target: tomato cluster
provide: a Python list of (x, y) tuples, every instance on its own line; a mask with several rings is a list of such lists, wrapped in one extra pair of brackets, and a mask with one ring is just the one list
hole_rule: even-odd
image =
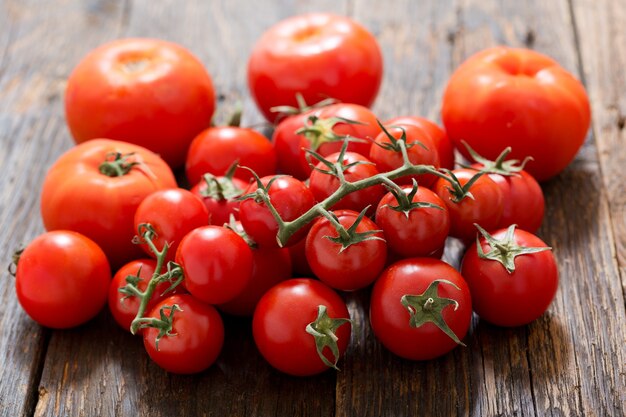
[[(47, 231), (16, 256), (16, 288), (19, 301), (28, 315), (46, 327), (65, 328), (79, 325), (94, 317), (107, 301), (114, 319), (125, 329), (142, 336), (147, 353), (160, 366), (173, 373), (199, 373), (217, 360), (225, 336), (221, 314), (252, 316), (252, 335), (262, 356), (274, 367), (292, 375), (312, 375), (336, 367), (350, 341), (353, 326), (342, 293), (372, 288), (369, 316), (374, 336), (392, 352), (410, 360), (431, 360), (464, 343), (473, 311), (483, 320), (502, 326), (519, 326), (533, 321), (547, 309), (557, 290), (558, 272), (552, 251), (535, 235), (545, 212), (542, 190), (534, 176), (543, 180), (563, 168), (586, 131), (584, 90), (553, 61), (529, 51), (501, 48), (476, 55), (452, 77), (443, 102), (444, 130), (432, 121), (412, 115), (381, 122), (370, 109), (382, 79), (382, 55), (374, 37), (356, 22), (338, 16), (314, 14), (290, 18), (268, 31), (255, 47), (248, 65), (250, 89), (262, 113), (276, 125), (270, 140), (254, 130), (237, 126), (208, 126), (215, 106), (211, 77), (192, 54), (176, 44), (148, 39), (121, 40), (99, 47), (82, 61), (70, 77), (66, 98), (67, 121), (77, 143), (50, 168), (41, 194), (41, 213)], [(531, 145), (546, 125), (549, 145), (572, 139), (554, 167)], [(468, 246), (459, 272), (441, 259), (448, 238), (459, 239)], [(577, 98), (581, 115), (560, 138), (553, 124), (569, 119)], [(533, 124), (533, 134), (517, 129), (512, 150), (506, 141), (509, 115), (514, 126)], [(531, 112), (513, 95), (520, 82), (535, 99)], [(480, 119), (506, 124), (489, 136), (477, 119), (478, 109), (487, 116)], [(191, 190), (179, 188), (171, 169), (183, 166)], [(473, 164), (455, 168), (454, 148), (470, 158)], [(508, 109), (466, 102), (474, 98), (510, 105)], [(572, 100), (561, 107), (561, 95), (568, 87), (574, 91)], [(500, 87), (482, 94), (473, 93), (476, 88), (489, 88), (491, 76)], [(545, 86), (564, 78), (563, 86)], [(87, 79), (95, 88), (80, 89)]]

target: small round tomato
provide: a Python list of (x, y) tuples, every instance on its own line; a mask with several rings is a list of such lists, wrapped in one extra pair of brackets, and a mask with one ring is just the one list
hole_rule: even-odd
[(46, 175), (41, 194), (41, 213), (46, 230), (72, 230), (83, 234), (96, 242), (106, 254), (113, 268), (117, 268), (127, 262), (142, 256), (142, 250), (132, 242), (136, 232), (133, 226), (134, 215), (138, 206), (145, 197), (157, 190), (177, 187), (176, 180), (169, 166), (155, 154), (144, 148), (124, 142), (103, 139), (88, 141), (67, 151), (55, 162)]
[(442, 110), (443, 123), (450, 138), (463, 155), (469, 158), (469, 152), (460, 142), (465, 141), (480, 154), (494, 160), (502, 150), (508, 146), (512, 147), (511, 158), (522, 160), (529, 155), (535, 159), (526, 166), (527, 171), (539, 181), (547, 180), (560, 172), (571, 162), (582, 145), (590, 125), (590, 104), (583, 85), (551, 58), (532, 50), (505, 47), (501, 46), (484, 50), (471, 57), (458, 68), (450, 78), (443, 97)]
[(96, 138), (107, 138), (134, 143), (157, 153), (173, 167), (181, 166), (184, 162), (188, 147), (194, 137), (209, 125), (215, 108), (215, 95), (211, 77), (198, 59), (182, 46), (166, 41), (154, 39), (119, 39), (103, 45), (92, 51), (78, 64), (69, 77), (65, 97), (65, 109), (67, 122), (75, 141), (79, 143)]
[(146, 328), (143, 332), (144, 346), (150, 358), (162, 368), (171, 373), (184, 374), (198, 373), (208, 368), (215, 362), (221, 351), (224, 339), (224, 329), (223, 322), (218, 312), (213, 306), (202, 303), (190, 295), (172, 295), (154, 306), (148, 317), (160, 320), (162, 312), (170, 323), (171, 330), (160, 338), (157, 346), (156, 341), (160, 330), (153, 327)]
[(248, 62), (248, 85), (258, 107), (270, 123), (276, 120), (277, 114), (270, 111), (272, 107), (287, 105), (297, 106), (296, 94), (301, 94), (307, 103), (315, 103), (323, 99), (331, 97), (343, 102), (354, 103), (369, 107), (376, 97), (382, 80), (383, 64), (381, 52), (375, 37), (359, 24), (349, 18), (326, 13), (311, 13), (288, 18), (271, 27), (258, 41), (254, 47)]
[[(306, 278), (286, 280), (272, 288), (260, 299), (255, 310), (252, 323), (254, 340), (262, 356), (275, 368), (285, 373), (297, 376), (315, 375), (335, 366), (340, 357), (345, 352), (350, 338), (351, 328), (348, 311), (344, 301), (331, 289), (319, 281)], [(333, 355), (332, 346), (336, 348), (337, 356)]]
[[(208, 224), (209, 214), (205, 204), (195, 195), (187, 190), (176, 188), (156, 191), (145, 198), (138, 207), (134, 219), (134, 226), (137, 231), (141, 224), (149, 224), (157, 235), (152, 239), (157, 250), (161, 251), (167, 242), (169, 248), (166, 257), (166, 261), (174, 260), (177, 248), (184, 236), (194, 229)], [(157, 258), (155, 254), (146, 243), (141, 243), (141, 247), (150, 257)]]
[[(268, 176), (260, 179), (263, 186), (267, 188), (270, 201), (283, 221), (290, 221), (295, 219), (310, 209), (315, 203), (314, 196), (304, 183), (290, 176)], [(288, 246), (307, 236), (308, 227), (303, 227), (290, 238), (288, 242), (284, 242), (280, 245), (277, 240), (277, 236), (279, 229), (278, 224), (265, 203), (254, 198), (250, 198), (241, 202), (239, 216), (242, 226), (255, 242), (261, 246), (275, 247), (279, 246)], [(246, 192), (251, 193), (255, 192), (258, 188), (257, 184), (253, 183)]]
[(204, 226), (193, 230), (184, 237), (180, 244), (176, 253), (176, 261), (184, 270), (185, 287), (193, 296), (206, 303), (213, 304), (220, 304), (225, 303), (233, 299), (243, 292), (251, 277), (253, 264), (253, 256), (250, 248), (243, 238), (233, 231), (227, 228), (219, 226)]
[(387, 193), (380, 201), (377, 207), (375, 217), (376, 223), (382, 229), (389, 249), (403, 257), (410, 257), (429, 256), (443, 250), (450, 227), (450, 219), (447, 207), (443, 201), (432, 191), (423, 187), (416, 188), (410, 187), (403, 187), (402, 194), (391, 192)]
[(481, 319), (498, 326), (520, 326), (530, 323), (542, 315), (548, 308), (556, 293), (558, 285), (558, 271), (554, 255), (543, 241), (531, 233), (518, 229), (514, 225), (506, 229), (497, 230), (491, 235), (485, 232), (479, 240), (479, 247), (475, 242), (467, 251), (462, 262), (462, 274), (470, 288), (474, 309)]
[(358, 212), (347, 210), (331, 212), (340, 226), (340, 230), (328, 219), (324, 217), (320, 218), (314, 222), (306, 238), (305, 254), (309, 265), (316, 276), (323, 282), (333, 288), (345, 291), (353, 291), (370, 285), (379, 275), (385, 265), (387, 248), (383, 235), (376, 224), (368, 218), (359, 216)]
[[(189, 148), (186, 163), (186, 174), (188, 181), (192, 184), (198, 183), (206, 172), (218, 176), (222, 176), (226, 174), (234, 163), (251, 169), (259, 176), (271, 175), (276, 173), (276, 153), (270, 141), (260, 133), (252, 129), (228, 126), (208, 128), (195, 137)], [(253, 176), (249, 170), (238, 168), (233, 175), (245, 181), (250, 180)]]
[(229, 223), (231, 215), (238, 219), (240, 201), (236, 198), (241, 196), (249, 184), (242, 180), (234, 177), (224, 176), (216, 176), (212, 174), (204, 174), (202, 180), (192, 187), (190, 191), (197, 196), (201, 198), (207, 208), (209, 215), (209, 224), (220, 226)]
[(444, 355), (458, 345), (465, 336), (470, 326), (472, 307), (469, 289), (464, 279), (454, 268), (442, 261), (430, 258), (410, 258), (398, 262), (385, 269), (373, 287), (370, 304), (370, 321), (374, 335), (385, 347), (398, 356), (413, 360), (428, 360)]
[(15, 286), (18, 300), (25, 312), (34, 320), (43, 326), (58, 329), (71, 328), (84, 323), (96, 316), (106, 303), (108, 290), (111, 279), (110, 266), (104, 253), (96, 243), (81, 234), (70, 231), (54, 231), (38, 236), (21, 253), (17, 262)]

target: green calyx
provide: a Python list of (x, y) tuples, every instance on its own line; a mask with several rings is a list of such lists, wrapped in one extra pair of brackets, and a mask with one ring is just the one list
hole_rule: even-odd
[(477, 251), (479, 258), (496, 261), (502, 264), (510, 275), (515, 271), (515, 259), (517, 256), (531, 254), (551, 250), (551, 247), (525, 247), (517, 245), (514, 238), (514, 234), (516, 225), (509, 226), (505, 235), (502, 239), (496, 239), (485, 230), (477, 224), (473, 224), (491, 247), (491, 250), (485, 253), (483, 249), (478, 236), (476, 241)]
[(499, 156), (493, 161), (486, 158), (478, 154), (475, 150), (471, 148), (467, 142), (461, 141), (474, 161), (483, 166), (479, 171), (489, 174), (497, 174), (505, 176), (512, 176), (516, 175), (524, 169), (526, 164), (533, 159), (531, 156), (526, 157), (520, 164), (520, 160), (505, 160), (512, 150), (510, 147), (505, 148)]
[(333, 117), (322, 119), (315, 115), (308, 116), (308, 118), (305, 126), (297, 130), (295, 133), (306, 137), (309, 142), (309, 149), (315, 151), (324, 143), (348, 140), (355, 142), (362, 142), (362, 139), (354, 138), (347, 135), (339, 135), (334, 132), (334, 128), (336, 124), (341, 123), (363, 125), (364, 123), (340, 117)]
[(322, 108), (339, 102), (335, 99), (331, 98), (327, 98), (316, 103), (312, 105), (308, 105), (305, 100), (301, 93), (296, 93), (297, 107), (289, 106), (277, 106), (270, 108), (270, 112), (275, 113), (282, 115), (290, 116), (304, 113), (312, 110)]
[(401, 303), (410, 314), (409, 325), (415, 329), (426, 323), (433, 323), (441, 330), (459, 345), (465, 346), (451, 329), (445, 321), (442, 314), (443, 310), (449, 305), (453, 305), (455, 312), (458, 308), (459, 302), (453, 299), (438, 297), (438, 288), (441, 283), (450, 285), (459, 290), (461, 289), (450, 281), (443, 279), (438, 279), (431, 282), (427, 289), (422, 294), (416, 295), (405, 294), (401, 297)]
[(377, 240), (384, 241), (384, 239), (378, 235), (382, 233), (382, 230), (370, 230), (363, 232), (357, 232), (357, 228), (363, 219), (366, 212), (369, 208), (369, 206), (361, 211), (351, 226), (347, 229), (341, 224), (335, 214), (324, 209), (320, 209), (320, 214), (328, 219), (338, 233), (338, 237), (325, 236), (323, 237), (341, 246), (339, 253), (342, 252), (352, 245), (362, 242), (372, 240)]
[[(305, 331), (314, 337), (317, 353), (324, 364), (338, 371), (337, 363), (340, 356), (338, 345), (338, 338), (336, 334), (337, 329), (346, 323), (351, 323), (351, 319), (341, 318), (332, 318), (327, 315), (327, 307), (323, 305), (319, 305), (317, 318), (306, 326)], [(334, 362), (329, 361), (323, 353), (323, 349), (329, 347), (334, 359)]]
[(135, 153), (123, 154), (119, 152), (110, 152), (105, 156), (105, 160), (99, 166), (99, 171), (100, 173), (109, 177), (118, 177), (126, 175), (131, 171), (134, 166), (140, 165), (140, 162), (133, 160)]
[(16, 250), (12, 255), (12, 260), (7, 269), (8, 269), (9, 274), (13, 276), (14, 277), (16, 276), (17, 268), (20, 258), (25, 249), (26, 248), (21, 248)]
[(388, 204), (384, 206), (394, 211), (403, 213), (408, 220), (411, 211), (422, 208), (431, 208), (441, 210), (444, 208), (433, 203), (416, 201), (415, 203), (413, 200), (418, 191), (418, 183), (414, 178), (412, 181), (412, 189), (407, 193), (399, 186), (391, 181), (385, 182), (384, 185), (389, 192), (393, 195), (398, 205), (392, 205)]
[(209, 173), (204, 174), (203, 177), (206, 187), (201, 189), (200, 193), (203, 197), (210, 198), (220, 201), (230, 201), (240, 196), (243, 192), (243, 190), (237, 187), (233, 181), (234, 173), (238, 166), (236, 160), (229, 168), (225, 175), (219, 177)]
[(325, 158), (323, 156), (312, 150), (306, 150), (307, 154), (312, 156), (324, 165), (326, 166), (326, 169), (317, 167), (316, 164), (311, 164), (313, 169), (319, 172), (337, 177), (340, 181), (345, 181), (344, 172), (353, 167), (360, 165), (375, 165), (373, 162), (360, 160), (355, 161), (351, 163), (345, 163), (344, 159), (348, 144), (348, 140), (344, 140), (336, 161), (337, 162), (332, 162)]
[(389, 141), (384, 143), (374, 142), (375, 145), (380, 147), (383, 149), (394, 152), (402, 152), (403, 148), (400, 146), (399, 142), (404, 142), (404, 148), (407, 150), (416, 145), (420, 146), (427, 150), (427, 148), (422, 142), (418, 141), (414, 141), (410, 143), (407, 142), (406, 130), (401, 126), (390, 126), (388, 127), (400, 129), (402, 133), (400, 138), (395, 138), (380, 121), (377, 121), (379, 126), (384, 134), (385, 134)]
[(475, 182), (486, 173), (482, 171), (478, 171), (465, 185), (462, 185), (454, 173), (450, 170), (446, 169), (442, 169), (447, 175), (447, 179), (450, 184), (447, 188), (451, 195), (451, 200), (455, 203), (460, 203), (463, 199), (467, 198), (474, 199), (474, 197), (470, 191), (470, 189)]
[[(163, 336), (167, 336), (169, 337), (176, 336), (176, 333), (172, 333), (173, 329), (174, 313), (177, 311), (184, 311), (176, 304), (169, 306), (162, 306), (159, 312), (160, 314), (160, 319), (152, 318), (144, 318), (141, 323), (140, 328), (146, 328), (150, 327), (155, 328), (159, 331), (155, 339), (155, 345), (157, 352), (159, 349), (159, 343)], [(169, 310), (169, 314), (165, 313)]]

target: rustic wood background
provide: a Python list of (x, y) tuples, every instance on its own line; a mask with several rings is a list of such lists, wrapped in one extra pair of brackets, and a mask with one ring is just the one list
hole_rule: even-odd
[[(515, 329), (500, 329), (476, 321), (464, 347), (440, 359), (419, 364), (397, 359), (375, 342), (367, 321), (368, 294), (361, 292), (347, 297), (355, 323), (353, 340), (339, 373), (329, 372), (316, 378), (290, 378), (273, 371), (257, 353), (250, 335), (250, 321), (227, 319), (227, 342), (218, 363), (201, 375), (186, 377), (169, 375), (148, 360), (141, 343), (117, 327), (106, 310), (86, 326), (67, 331), (50, 331), (37, 326), (21, 310), (15, 298), (13, 278), (5, 271), (0, 280), (0, 416), (133, 416), (268, 415), (407, 416), (411, 415), (534, 416), (623, 416), (626, 412), (626, 145), (626, 2), (622, 0), (396, 0), (238, 1), (65, 0), (0, 0), (0, 239), (1, 263), (7, 264), (14, 249), (42, 232), (38, 196), (45, 173), (53, 161), (73, 144), (64, 122), (63, 97), (66, 78), (75, 64), (91, 49), (114, 38), (134, 36), (158, 37), (183, 44), (198, 56), (213, 75), (223, 113), (239, 99), (244, 102), (246, 126), (263, 123), (246, 90), (245, 64), (253, 43), (267, 27), (287, 16), (307, 11), (332, 11), (354, 17), (374, 33), (383, 48), (386, 74), (375, 110), (382, 119), (401, 114), (418, 114), (438, 120), (442, 91), (452, 70), (474, 51), (497, 44), (530, 47), (553, 57), (584, 81), (592, 101), (593, 121), (587, 141), (573, 164), (559, 176), (543, 185), (548, 206), (540, 236), (554, 248), (561, 274), (560, 291), (548, 312), (533, 324)], [(459, 250), (452, 248), (445, 256), (453, 263), (458, 262)]]

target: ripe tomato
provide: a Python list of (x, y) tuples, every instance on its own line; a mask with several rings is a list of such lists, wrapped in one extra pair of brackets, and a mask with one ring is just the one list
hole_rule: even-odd
[(253, 256), (250, 248), (243, 238), (233, 231), (222, 226), (204, 226), (193, 230), (185, 236), (178, 247), (175, 260), (184, 270), (184, 281), (186, 289), (196, 298), (206, 303), (213, 304), (220, 304), (228, 302), (242, 293), (251, 278), (253, 263)]
[(174, 168), (184, 164), (187, 149), (193, 138), (210, 124), (215, 105), (215, 95), (211, 77), (198, 59), (180, 45), (156, 39), (119, 39), (103, 45), (89, 53), (75, 68), (68, 79), (65, 97), (65, 110), (68, 125), (75, 141), (79, 143), (96, 138), (107, 138), (129, 142), (142, 146), (157, 153)]
[[(331, 289), (317, 280), (301, 278), (285, 281), (273, 287), (260, 300), (255, 310), (252, 323), (254, 340), (262, 356), (274, 367), (283, 372), (298, 376), (306, 376), (320, 373), (335, 365), (340, 356), (344, 353), (350, 339), (351, 327), (347, 308), (343, 300)], [(319, 339), (319, 348), (316, 347), (316, 338), (306, 326), (317, 321), (322, 321), (312, 329), (322, 334)], [(325, 306), (327, 319), (317, 320), (320, 316), (319, 306)], [(332, 332), (336, 337), (335, 343), (327, 332)], [(336, 349), (333, 353), (333, 343)], [(325, 358), (326, 362), (321, 357)]]
[(278, 115), (269, 111), (272, 107), (286, 105), (297, 106), (296, 94), (300, 93), (307, 103), (315, 103), (325, 98), (331, 97), (343, 102), (354, 103), (369, 107), (373, 102), (378, 92), (382, 78), (383, 66), (382, 54), (375, 38), (363, 27), (349, 18), (325, 13), (312, 13), (288, 18), (275, 25), (265, 32), (254, 47), (248, 62), (248, 84), (257, 105), (266, 118), (273, 123)]
[(205, 174), (202, 180), (192, 187), (190, 191), (197, 196), (201, 198), (208, 210), (209, 216), (209, 224), (217, 225), (219, 226), (229, 222), (231, 215), (238, 219), (240, 201), (237, 199), (248, 186), (248, 183), (238, 178), (230, 178), (227, 176), (216, 176), (212, 174)]
[[(280, 216), (282, 220), (287, 221), (293, 220), (308, 211), (315, 203), (314, 196), (306, 185), (293, 177), (285, 176), (268, 176), (260, 179), (264, 187), (271, 183), (268, 189), (268, 193), (272, 204)], [(241, 202), (239, 216), (242, 226), (246, 231), (259, 246), (279, 247), (277, 239), (278, 224), (264, 202), (258, 202), (252, 197)], [(290, 238), (286, 246), (293, 244), (306, 236), (309, 227), (303, 227)], [(246, 192), (253, 193), (259, 188), (253, 183)]]
[[(542, 240), (531, 233), (512, 227), (495, 231), (488, 239), (483, 235), (479, 240), (481, 252), (475, 242), (467, 251), (462, 262), (462, 274), (469, 285), (475, 310), (482, 320), (501, 326), (520, 326), (532, 322), (544, 313), (555, 296), (558, 285), (558, 270), (553, 254)], [(534, 252), (528, 248), (541, 248), (541, 252)], [(515, 253), (521, 250), (531, 252), (524, 254)], [(501, 263), (504, 257), (506, 263)]]
[(119, 141), (101, 139), (88, 141), (69, 150), (58, 159), (49, 170), (44, 181), (41, 197), (41, 211), (44, 224), (47, 230), (72, 230), (80, 233), (95, 241), (106, 254), (113, 268), (117, 268), (125, 263), (142, 255), (142, 250), (131, 242), (137, 231), (133, 228), (133, 221), (136, 210), (143, 199), (154, 191), (177, 186), (173, 173), (167, 164), (155, 154), (142, 147)]
[(78, 233), (64, 230), (45, 233), (35, 238), (20, 255), (17, 264), (15, 285), (18, 301), (26, 313), (34, 320), (43, 326), (59, 329), (71, 328), (84, 323), (96, 316), (105, 305), (111, 276), (109, 264), (103, 251), (90, 239)]
[(507, 145), (512, 147), (511, 158), (522, 160), (529, 155), (534, 158), (525, 169), (540, 182), (560, 173), (573, 159), (583, 142), (590, 124), (590, 104), (583, 85), (551, 58), (531, 50), (502, 47), (496, 47), (482, 51), (471, 57), (460, 66), (450, 78), (443, 97), (442, 114), (443, 123), (450, 138), (465, 157), (469, 157), (469, 153), (461, 143), (463, 139), (480, 154), (494, 160)]
[(454, 268), (442, 261), (430, 258), (410, 258), (398, 262), (385, 269), (373, 287), (370, 304), (370, 319), (373, 332), (385, 347), (395, 354), (404, 358), (414, 360), (425, 360), (435, 358), (445, 354), (461, 343), (467, 332), (471, 321), (472, 307), (469, 289), (463, 278)]
[(451, 141), (448, 137), (445, 131), (436, 124), (428, 119), (416, 116), (401, 116), (389, 120), (384, 123), (385, 126), (406, 125), (413, 125), (426, 131), (432, 140), (437, 151), (441, 167), (451, 170), (455, 168), (455, 162), (454, 147)]
[[(209, 213), (203, 202), (195, 195), (189, 191), (179, 188), (156, 191), (145, 198), (138, 207), (134, 217), (134, 226), (137, 231), (140, 224), (150, 224), (156, 233), (153, 241), (157, 249), (161, 251), (166, 243), (170, 245), (165, 261), (173, 261), (179, 244), (186, 234), (198, 227), (208, 225)], [(140, 247), (150, 256), (156, 259), (156, 254), (143, 242)]]
[[(198, 183), (206, 172), (218, 176), (224, 176), (235, 162), (240, 166), (249, 168), (255, 171), (257, 175), (262, 176), (276, 174), (276, 153), (270, 141), (260, 133), (252, 129), (238, 127), (224, 126), (222, 127), (212, 127), (205, 130), (195, 137), (189, 148), (186, 163), (186, 173), (188, 181), (192, 184)], [(235, 172), (235, 177), (247, 181), (253, 177), (249, 170), (238, 168)]]
[(382, 198), (377, 206), (375, 218), (377, 223), (383, 231), (389, 249), (403, 257), (429, 256), (443, 250), (450, 227), (450, 219), (447, 207), (440, 197), (429, 189), (422, 187), (417, 188), (409, 187), (404, 187), (402, 191), (404, 195), (398, 194), (398, 198), (391, 191)]
[[(171, 326), (170, 335), (163, 335), (158, 342), (158, 349), (155, 342), (159, 333), (158, 329), (151, 327), (146, 328), (143, 332), (144, 346), (150, 358), (166, 371), (179, 374), (190, 374), (200, 372), (210, 367), (218, 357), (223, 345), (224, 335), (224, 328), (222, 319), (214, 307), (203, 303), (187, 294), (170, 296), (154, 306), (148, 317), (161, 319), (161, 310), (165, 307), (163, 311), (166, 317), (171, 319)], [(169, 307), (177, 305), (179, 309), (173, 312)]]
[(387, 247), (382, 234), (377, 225), (367, 217), (360, 217), (358, 212), (347, 210), (339, 210), (331, 213), (343, 229), (340, 233), (328, 218), (321, 217), (314, 222), (306, 238), (305, 254), (309, 265), (317, 277), (324, 283), (333, 288), (345, 291), (353, 291), (370, 285), (379, 275), (385, 265)]

